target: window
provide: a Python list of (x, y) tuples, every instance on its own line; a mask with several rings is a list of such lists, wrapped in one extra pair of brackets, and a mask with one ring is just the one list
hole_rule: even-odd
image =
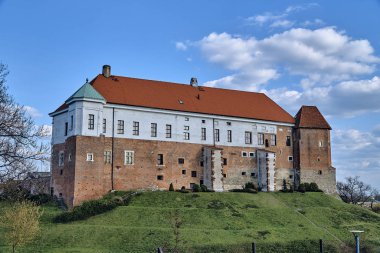
[(255, 152), (249, 152), (249, 157), (255, 157)]
[(138, 136), (139, 134), (139, 122), (135, 122), (134, 120), (133, 125), (133, 135), (134, 135)]
[(185, 131), (189, 131), (189, 126), (184, 126), (184, 129)]
[(163, 178), (163, 175), (157, 175), (157, 180), (163, 180), (164, 176)]
[(246, 175), (246, 172), (243, 172), (241, 173), (243, 177), (244, 176)]
[(292, 156), (288, 156), (288, 161), (293, 161), (293, 157)]
[(318, 173), (320, 175), (322, 175), (322, 170), (319, 170)]
[(178, 164), (184, 164), (184, 158), (178, 158)]
[(190, 133), (188, 132), (184, 132), (184, 140), (190, 140)]
[(293, 175), (289, 175), (289, 178), (292, 179), (293, 179)]
[(197, 171), (191, 171), (191, 177), (197, 177)]
[(232, 142), (232, 130), (227, 130), (227, 142)]
[(202, 123), (206, 123), (206, 121), (204, 120), (202, 120)]
[(226, 174), (222, 174), (225, 179), (227, 176)]
[(227, 126), (231, 126), (231, 122), (226, 122)]
[(291, 146), (291, 137), (290, 136), (286, 136), (286, 146)]
[(71, 153), (69, 153), (68, 158), (69, 163), (71, 160), (72, 162), (72, 157)]
[(104, 151), (104, 163), (109, 164), (113, 161), (112, 160), (111, 151)]
[(255, 172), (251, 173), (251, 177), (255, 177), (257, 175), (254, 173)]
[(204, 167), (204, 162), (202, 161), (200, 161), (200, 166), (203, 167)]
[(171, 138), (172, 134), (171, 136), (172, 126), (167, 124), (166, 127), (166, 138)]
[(219, 142), (220, 140), (220, 133), (219, 129), (215, 129), (214, 132), (214, 138), (215, 142)]
[(323, 141), (321, 139), (319, 142), (319, 147), (323, 147)]
[(94, 157), (93, 153), (87, 153), (86, 161), (94, 161)]
[(206, 128), (201, 128), (201, 140), (206, 140)]
[(247, 157), (248, 155), (246, 151), (242, 151), (242, 157)]
[(151, 123), (151, 137), (157, 137), (157, 123)]
[(59, 153), (58, 160), (58, 166), (64, 166), (64, 151), (60, 151)]
[(264, 134), (260, 133), (258, 135), (258, 145), (264, 145)]
[(185, 121), (189, 121), (189, 117), (185, 117)]
[(157, 165), (164, 165), (164, 163), (163, 154), (158, 154), (157, 159)]
[(272, 146), (276, 146), (276, 135), (275, 134), (271, 134), (270, 137), (270, 145)]
[(63, 170), (61, 168), (60, 173), (60, 175), (63, 175)]
[(117, 131), (118, 134), (124, 134), (124, 120), (118, 120)]
[(70, 120), (70, 131), (74, 130), (73, 129), (73, 115), (71, 115)]
[(89, 114), (88, 123), (88, 129), (90, 130), (94, 130), (94, 116), (93, 114)]
[(133, 165), (134, 163), (134, 151), (126, 151), (128, 150), (124, 151), (124, 164), (127, 165)]
[(68, 124), (69, 123), (65, 122), (65, 129), (64, 136), (67, 136), (68, 132)]
[(223, 165), (227, 165), (227, 158), (223, 158)]
[(252, 144), (252, 132), (250, 132), (246, 131), (245, 134), (245, 144)]
[(182, 170), (182, 175), (186, 175), (186, 170)]
[(102, 125), (103, 133), (106, 133), (106, 127), (107, 123), (106, 125), (106, 120), (107, 119), (103, 118), (103, 124)]

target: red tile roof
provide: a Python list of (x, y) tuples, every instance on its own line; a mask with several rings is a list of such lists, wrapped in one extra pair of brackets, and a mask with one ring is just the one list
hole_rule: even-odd
[(316, 106), (302, 106), (301, 108), (296, 115), (295, 119), (296, 121), (296, 128), (312, 128), (323, 129), (327, 129), (331, 130), (331, 127), (323, 116), (320, 112)]
[[(188, 85), (158, 81), (148, 80), (117, 76), (112, 76), (107, 78), (102, 75), (98, 75), (91, 83), (96, 90), (106, 99), (107, 103), (134, 106), (189, 112), (245, 118), (262, 120), (294, 124), (294, 118), (272, 100), (263, 93), (249, 92), (207, 87), (202, 86), (196, 87)], [(63, 105), (54, 112), (64, 109)]]

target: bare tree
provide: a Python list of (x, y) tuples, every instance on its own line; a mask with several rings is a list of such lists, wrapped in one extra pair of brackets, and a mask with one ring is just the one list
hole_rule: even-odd
[(26, 173), (35, 169), (36, 161), (47, 161), (49, 153), (49, 145), (42, 142), (41, 139), (47, 135), (47, 130), (42, 127), (37, 127), (32, 119), (27, 113), (23, 106), (21, 106), (15, 102), (12, 96), (8, 94), (7, 88), (5, 84), (8, 73), (6, 65), (0, 63), (0, 183), (15, 179), (22, 179)]
[(33, 240), (36, 236), (40, 229), (39, 223), (39, 219), (42, 214), (38, 206), (33, 203), (29, 202), (16, 202), (13, 206), (5, 211), (3, 217), (1, 217), (8, 230), (6, 233), (6, 238), (8, 242), (12, 247), (12, 252), (14, 253), (17, 247), (25, 244)]
[(362, 205), (366, 202), (371, 202), (378, 193), (377, 190), (373, 188), (369, 185), (359, 180), (359, 176), (354, 176), (356, 177), (348, 177), (346, 178), (346, 182), (339, 182), (337, 183), (337, 187), (338, 193), (343, 201), (347, 203)]

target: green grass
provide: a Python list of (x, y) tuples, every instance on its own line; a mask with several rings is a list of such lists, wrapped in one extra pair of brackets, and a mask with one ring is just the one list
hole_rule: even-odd
[[(78, 221), (65, 224), (53, 224), (51, 219), (62, 211), (52, 206), (44, 206), (44, 214), (42, 218), (42, 231), (36, 241), (22, 248), (17, 252), (79, 252), (108, 252), (116, 253), (121, 252), (142, 253), (155, 252), (156, 247), (173, 242), (173, 233), (170, 220), (176, 208), (183, 222), (181, 229), (182, 251), (186, 253), (220, 252), (239, 253), (250, 252), (251, 243), (256, 241), (258, 252), (319, 252), (318, 239), (324, 239), (326, 252), (344, 252), (342, 242), (352, 248), (353, 237), (348, 230), (361, 228), (366, 231), (361, 241), (369, 252), (380, 252), (380, 215), (356, 206), (346, 204), (332, 197), (319, 193), (261, 193), (257, 194), (241, 193), (207, 193), (147, 192), (133, 198), (129, 206), (121, 206), (107, 213), (95, 216), (83, 221)], [(5, 230), (0, 223), (0, 252), (10, 252), (3, 239)], [(4, 208), (4, 202), (0, 207)]]

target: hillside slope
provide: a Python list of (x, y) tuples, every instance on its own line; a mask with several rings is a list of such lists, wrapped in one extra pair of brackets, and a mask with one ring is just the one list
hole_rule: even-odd
[[(326, 252), (344, 252), (344, 244), (352, 247), (353, 237), (348, 230), (355, 229), (365, 229), (365, 235), (362, 239), (362, 245), (372, 252), (380, 252), (380, 216), (362, 208), (346, 204), (332, 197), (319, 193), (261, 193), (257, 194), (241, 193), (204, 193), (146, 192), (133, 199), (129, 206), (120, 207), (110, 212), (96, 216), (84, 221), (73, 222), (68, 224), (52, 224), (50, 219), (61, 211), (51, 207), (44, 207), (43, 230), (38, 240), (18, 252), (122, 252), (140, 253), (154, 252), (157, 247), (168, 243), (173, 245), (174, 237), (171, 222), (175, 209), (183, 222), (180, 231), (181, 244), (182, 252), (191, 253), (214, 252), (250, 252), (251, 242), (256, 242), (258, 252), (319, 252), (318, 239), (323, 238), (326, 244)], [(0, 228), (0, 252), (9, 252), (2, 239), (4, 230)]]

